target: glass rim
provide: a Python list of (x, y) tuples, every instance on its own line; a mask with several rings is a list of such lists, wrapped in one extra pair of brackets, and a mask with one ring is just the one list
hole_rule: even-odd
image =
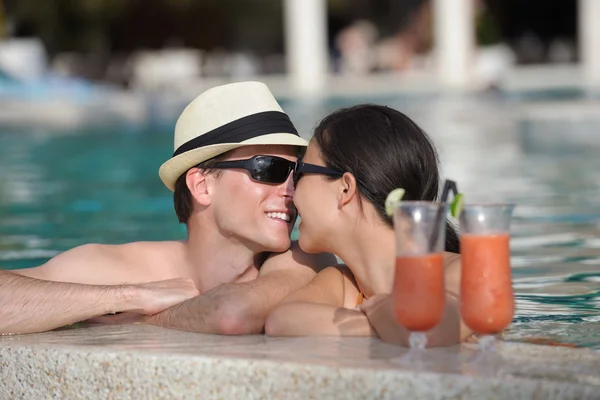
[(471, 207), (473, 208), (477, 207), (482, 208), (491, 208), (510, 207), (514, 208), (518, 205), (515, 203), (510, 203), (490, 202), (484, 202), (480, 203), (465, 203), (463, 207), (463, 212), (467, 207)]
[(401, 200), (399, 201), (393, 201), (388, 204), (390, 204), (394, 207), (396, 207), (402, 204), (415, 205), (420, 205), (441, 206), (447, 206), (451, 203), (445, 202), (434, 201), (420, 200)]

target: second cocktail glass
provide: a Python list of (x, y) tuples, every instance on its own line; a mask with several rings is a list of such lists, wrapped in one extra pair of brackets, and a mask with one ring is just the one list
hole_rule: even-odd
[(494, 335), (498, 334), (511, 323), (514, 315), (515, 305), (511, 275), (509, 242), (510, 238), (510, 222), (514, 208), (514, 204), (466, 204), (460, 215), (460, 240), (462, 272), (461, 277), (461, 315), (463, 320), (476, 334), (480, 335), (479, 343), (482, 350), (489, 350), (494, 344)]

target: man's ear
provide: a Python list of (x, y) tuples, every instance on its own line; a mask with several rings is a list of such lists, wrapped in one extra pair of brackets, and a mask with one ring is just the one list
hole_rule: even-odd
[(196, 202), (203, 206), (207, 206), (210, 205), (211, 201), (209, 186), (210, 186), (209, 177), (206, 171), (198, 168), (192, 168), (187, 172), (186, 177), (186, 183), (189, 190), (192, 196)]
[(354, 197), (358, 195), (357, 191), (356, 180), (354, 176), (350, 173), (346, 171), (340, 180), (340, 191), (338, 197), (338, 209), (340, 209), (350, 202)]

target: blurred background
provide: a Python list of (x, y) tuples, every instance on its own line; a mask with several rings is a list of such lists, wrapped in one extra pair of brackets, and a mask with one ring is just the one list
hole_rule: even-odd
[[(590, 84), (600, 82), (600, 56), (596, 44), (600, 36), (594, 22), (599, 6), (592, 0), (347, 0), (116, 0), (57, 0), (44, 2), (39, 0), (1, 0), (0, 10), (0, 101), (12, 100), (12, 106), (0, 111), (0, 121), (34, 122), (14, 104), (15, 100), (35, 101), (38, 120), (60, 125), (81, 121), (106, 122), (105, 117), (133, 122), (176, 117), (182, 106), (207, 87), (234, 80), (256, 79), (266, 81), (279, 96), (308, 98), (370, 94), (420, 93), (449, 89), (468, 90), (505, 89), (521, 77), (534, 77), (532, 85), (543, 83), (549, 88), (578, 89), (582, 77)], [(62, 111), (58, 99), (70, 106), (74, 103), (77, 110)], [(99, 105), (109, 98), (111, 105)]]
[(580, 31), (585, 15), (578, 19), (578, 10), (593, 0), (553, 0), (321, 0), (144, 0), (57, 0), (45, 2), (38, 0), (3, 0), (0, 4), (0, 66), (5, 81), (11, 77), (27, 81), (65, 77), (84, 79), (83, 83), (109, 85), (113, 88), (150, 93), (178, 92), (192, 98), (204, 82), (213, 85), (215, 79), (235, 79), (292, 74), (292, 90), (304, 93), (321, 91), (331, 84), (324, 76), (364, 76), (386, 73), (417, 76), (431, 84), (432, 79), (462, 87), (477, 88), (498, 86), (510, 68), (531, 65), (578, 65), (586, 56)]
[(186, 104), (208, 87), (235, 81), (260, 80), (269, 86), (304, 137), (309, 138), (316, 123), (334, 109), (366, 102), (389, 105), (406, 113), (430, 134), (440, 154), (442, 176), (456, 180), (467, 201), (509, 201), (517, 203), (511, 240), (513, 277), (518, 302), (517, 317), (505, 336), (511, 341), (539, 337), (600, 349), (600, 158), (596, 157), (600, 148), (600, 0), (33, 0), (0, 0), (0, 266), (11, 269), (37, 266), (60, 252), (84, 243), (122, 243), (130, 241), (186, 239), (185, 227), (176, 223), (171, 192), (163, 186), (156, 171), (172, 155), (174, 123)]

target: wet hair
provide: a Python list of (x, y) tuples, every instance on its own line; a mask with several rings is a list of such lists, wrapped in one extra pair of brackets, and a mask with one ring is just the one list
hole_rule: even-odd
[[(193, 211), (193, 201), (191, 193), (187, 185), (186, 178), (188, 170), (177, 179), (174, 188), (174, 193), (173, 195), (175, 212), (180, 223), (184, 223), (187, 225)], [(200, 163), (192, 168), (198, 168), (208, 173), (220, 174), (222, 170), (211, 169), (215, 164), (225, 158), (228, 152), (215, 157)]]
[[(428, 135), (406, 115), (392, 108), (370, 104), (364, 104), (338, 110), (324, 118), (315, 129), (313, 138), (319, 147), (326, 166), (333, 169), (350, 172), (355, 176), (359, 193), (376, 208), (378, 216), (390, 226), (394, 226), (392, 220), (385, 212), (385, 200), (389, 192), (396, 188), (402, 188), (406, 191), (402, 199), (436, 201), (440, 184), (438, 154)], [(447, 220), (445, 249), (450, 252), (459, 253), (459, 240), (455, 227)]]

